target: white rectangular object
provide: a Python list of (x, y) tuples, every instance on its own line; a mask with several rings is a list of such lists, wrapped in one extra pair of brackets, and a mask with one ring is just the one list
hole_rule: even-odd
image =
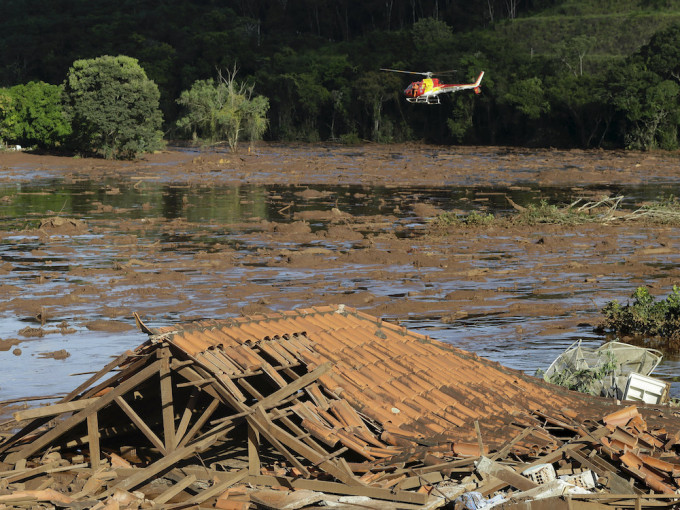
[(628, 400), (641, 401), (650, 404), (656, 404), (663, 403), (667, 396), (668, 390), (667, 383), (661, 380), (636, 373), (630, 373), (623, 396), (623, 400)]
[(540, 464), (533, 467), (529, 468), (522, 472), (522, 474), (533, 481), (538, 484), (543, 484), (556, 480), (556, 473), (553, 466), (548, 463), (544, 464)]

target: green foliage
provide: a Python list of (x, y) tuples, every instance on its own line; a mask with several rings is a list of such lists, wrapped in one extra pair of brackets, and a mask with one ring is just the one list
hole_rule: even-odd
[(639, 53), (643, 61), (645, 61), (649, 69), (663, 78), (680, 82), (680, 24), (675, 24), (654, 34), (648, 43), (641, 48)]
[(108, 158), (132, 158), (141, 153), (154, 151), (162, 147), (161, 114), (159, 107), (159, 92), (155, 83), (147, 78), (146, 74), (135, 59), (127, 56), (103, 56), (94, 59), (76, 60), (69, 70), (64, 85), (64, 97), (65, 109), (71, 120), (75, 148), (82, 151), (99, 153)]
[(537, 77), (533, 77), (522, 80), (516, 81), (510, 84), (508, 92), (504, 95), (502, 99), (504, 103), (515, 106), (520, 112), (532, 119), (538, 119), (541, 115), (550, 111), (550, 105), (545, 96), (543, 83), (541, 79)]
[(357, 100), (363, 105), (364, 109), (371, 121), (371, 128), (369, 138), (374, 141), (381, 142), (389, 142), (393, 141), (388, 129), (386, 127), (383, 116), (383, 109), (386, 103), (390, 101), (396, 101), (399, 99), (396, 93), (398, 86), (395, 82), (395, 75), (390, 75), (386, 76), (377, 72), (369, 72), (358, 78), (354, 83), (355, 95)]
[(14, 139), (15, 135), (15, 127), (19, 121), (17, 112), (14, 106), (14, 99), (7, 89), (0, 89), (0, 147), (9, 141)]
[(561, 208), (554, 204), (550, 204), (545, 200), (541, 200), (539, 204), (531, 204), (517, 213), (513, 220), (514, 224), (525, 225), (548, 224), (571, 225), (586, 223), (596, 221), (596, 217), (590, 215), (586, 212), (574, 210), (571, 207)]
[(646, 65), (639, 61), (632, 60), (627, 65), (616, 68), (611, 73), (610, 87), (612, 96), (611, 102), (624, 120), (623, 129), (625, 147), (632, 149), (645, 150), (660, 148), (671, 150), (677, 148), (677, 133), (680, 120), (680, 85), (669, 80), (663, 80), (659, 75), (648, 70)]
[(606, 304), (602, 311), (605, 318), (602, 327), (619, 335), (631, 335), (649, 337), (660, 337), (676, 344), (680, 339), (680, 287), (674, 285), (672, 291), (668, 297), (658, 301), (651, 295), (646, 287), (638, 287), (632, 295), (633, 302), (622, 306), (616, 299)]
[(196, 139), (203, 139), (211, 142), (226, 141), (232, 151), (236, 150), (239, 140), (244, 133), (249, 141), (260, 140), (267, 127), (266, 114), (270, 106), (267, 98), (260, 96), (253, 97), (253, 87), (236, 81), (236, 69), (223, 76), (221, 72), (217, 81), (212, 79), (196, 81), (190, 89), (182, 93), (177, 102), (184, 108), (185, 113), (177, 122), (178, 127)]
[(475, 211), (471, 211), (466, 216), (451, 212), (444, 212), (435, 217), (432, 221), (433, 227), (448, 227), (454, 225), (485, 226), (493, 224), (495, 220), (495, 216), (492, 213), (486, 214)]
[(31, 82), (25, 85), (16, 85), (5, 92), (11, 100), (11, 111), (7, 111), (0, 104), (0, 110), (4, 111), (0, 116), (2, 125), (0, 137), (12, 142), (25, 146), (37, 146), (41, 148), (50, 148), (58, 146), (71, 134), (71, 129), (62, 106), (61, 97), (63, 87), (40, 82)]
[(422, 18), (414, 23), (411, 31), (413, 48), (417, 48), (420, 61), (430, 69), (439, 70), (447, 70), (446, 65), (449, 59), (445, 54), (442, 54), (442, 48), (446, 48), (452, 45), (454, 37), (451, 27), (444, 21), (432, 18)]
[(551, 106), (552, 122), (563, 129), (561, 130), (582, 148), (590, 148), (598, 146), (606, 134), (613, 115), (612, 109), (607, 103), (607, 84), (603, 83), (603, 75), (584, 75), (569, 73), (553, 77), (547, 80), (546, 96)]
[(347, 145), (358, 145), (362, 143), (362, 141), (358, 134), (354, 132), (340, 135), (339, 139), (342, 144)]

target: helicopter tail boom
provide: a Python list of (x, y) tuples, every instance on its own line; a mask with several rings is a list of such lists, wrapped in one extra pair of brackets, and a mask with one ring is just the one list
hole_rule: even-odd
[(475, 89), (479, 88), (480, 85), (483, 77), (484, 75), (484, 71), (481, 71), (479, 75), (476, 82), (474, 84)]

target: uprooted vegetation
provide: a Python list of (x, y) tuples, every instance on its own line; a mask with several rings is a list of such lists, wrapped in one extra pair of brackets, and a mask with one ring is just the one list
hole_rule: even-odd
[(562, 208), (543, 199), (537, 204), (531, 204), (525, 207), (514, 203), (510, 198), (506, 197), (515, 210), (513, 215), (496, 215), (474, 211), (464, 214), (453, 212), (444, 212), (433, 219), (431, 224), (434, 229), (440, 229), (452, 226), (465, 226), (518, 225), (531, 226), (542, 224), (549, 224), (571, 226), (585, 224), (607, 224), (615, 222), (642, 221), (657, 224), (672, 225), (680, 223), (680, 203), (676, 197), (671, 196), (649, 204), (643, 204), (630, 212), (620, 209), (624, 196), (604, 197), (597, 201), (587, 201), (580, 198)]
[(633, 301), (622, 306), (616, 299), (606, 304), (602, 311), (604, 319), (600, 326), (601, 330), (612, 332), (628, 340), (632, 343), (642, 344), (669, 352), (680, 352), (680, 287), (674, 285), (671, 293), (664, 299), (657, 300), (646, 287), (638, 287), (631, 297)]

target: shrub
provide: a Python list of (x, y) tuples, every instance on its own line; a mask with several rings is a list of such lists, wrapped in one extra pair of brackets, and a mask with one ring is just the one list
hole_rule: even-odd
[(4, 108), (0, 104), (0, 138), (26, 146), (37, 146), (41, 148), (51, 148), (60, 145), (72, 132), (61, 102), (62, 87), (41, 82), (31, 82), (24, 85), (18, 85), (6, 90), (3, 95), (9, 100)]
[(433, 219), (432, 222), (435, 227), (447, 227), (453, 225), (482, 225), (487, 226), (492, 224), (496, 218), (493, 214), (486, 214), (475, 211), (471, 211), (466, 215), (460, 215), (453, 212), (443, 212)]
[(632, 304), (621, 305), (616, 299), (606, 304), (602, 311), (605, 318), (600, 327), (614, 332), (619, 335), (632, 335), (646, 337), (664, 338), (668, 347), (674, 350), (680, 340), (680, 287), (674, 285), (671, 294), (665, 299), (657, 301), (649, 292), (646, 287), (638, 287), (632, 296), (633, 300)]
[(71, 120), (75, 148), (82, 151), (98, 153), (107, 158), (133, 158), (144, 152), (151, 152), (162, 147), (161, 114), (159, 107), (159, 90), (155, 83), (148, 79), (145, 72), (135, 59), (124, 56), (103, 56), (98, 58), (75, 61), (69, 70), (64, 85), (64, 97), (65, 109)]
[(13, 98), (6, 89), (0, 89), (0, 146), (4, 146), (5, 142), (14, 138), (15, 132), (14, 127), (17, 122), (17, 113), (14, 107), (14, 100)]

